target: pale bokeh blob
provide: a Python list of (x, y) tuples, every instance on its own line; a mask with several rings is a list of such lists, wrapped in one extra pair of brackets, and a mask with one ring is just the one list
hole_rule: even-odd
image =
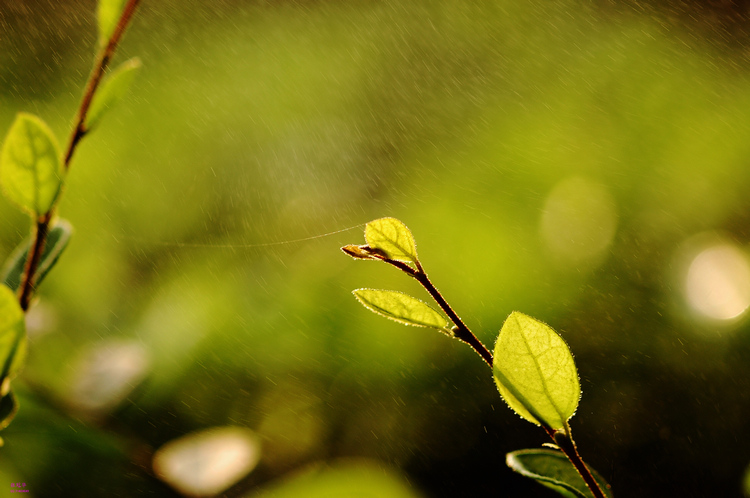
[(738, 248), (729, 242), (724, 242), (710, 245), (697, 252), (689, 264), (685, 278), (685, 296), (690, 307), (705, 317), (716, 320), (729, 320), (737, 318), (744, 313), (750, 304), (750, 267), (747, 256)]
[(552, 189), (545, 202), (540, 223), (540, 235), (545, 245), (558, 262), (566, 266), (572, 266), (584, 263), (595, 263), (600, 261), (605, 249), (612, 243), (617, 227), (617, 209), (614, 199), (603, 185), (582, 177), (570, 177), (561, 181)]
[(217, 427), (189, 434), (165, 444), (155, 454), (153, 460), (153, 468), (156, 475), (181, 493), (188, 496), (212, 496), (218, 494), (232, 486), (254, 469), (260, 459), (260, 446), (257, 436), (251, 430), (241, 427)]

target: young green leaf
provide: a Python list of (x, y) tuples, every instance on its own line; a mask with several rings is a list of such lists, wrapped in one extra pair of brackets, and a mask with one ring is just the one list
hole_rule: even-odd
[[(536, 449), (528, 449), (507, 453), (506, 462), (511, 469), (523, 475), (536, 480), (547, 487), (553, 489), (566, 498), (593, 498), (593, 494), (586, 485), (583, 479), (563, 453), (554, 450)], [(602, 491), (607, 498), (613, 498), (609, 485), (597, 472), (589, 468), (593, 476)]]
[(500, 394), (514, 411), (530, 422), (556, 430), (563, 429), (567, 420), (575, 413), (580, 396), (580, 386), (576, 368), (572, 355), (566, 343), (552, 328), (537, 320), (519, 312), (513, 312), (505, 322), (498, 337), (494, 352), (493, 373)]
[[(72, 225), (66, 220), (59, 218), (49, 232), (43, 253), (37, 268), (35, 285), (39, 285), (50, 270), (55, 264), (66, 247), (72, 234)], [(12, 252), (5, 264), (3, 271), (3, 283), (14, 291), (18, 290), (25, 267), (31, 240), (27, 238)]]
[(114, 31), (125, 4), (125, 0), (99, 0), (98, 5), (97, 12), (99, 35), (99, 42), (102, 46), (107, 43), (107, 42)]
[(14, 418), (18, 410), (18, 403), (15, 396), (12, 391), (10, 391), (0, 398), (0, 430), (6, 428)]
[(427, 327), (445, 331), (449, 324), (445, 318), (437, 311), (422, 301), (400, 292), (395, 291), (368, 289), (357, 289), (352, 292), (358, 300), (367, 308), (376, 313), (401, 323), (408, 325)]
[(345, 246), (341, 248), (343, 252), (356, 259), (372, 259), (377, 260), (378, 258), (374, 257), (369, 250), (368, 246), (359, 246), (350, 244)]
[(88, 112), (85, 124), (87, 130), (93, 129), (99, 122), (101, 118), (106, 112), (109, 109), (124, 97), (142, 65), (140, 59), (136, 57), (128, 60), (122, 64), (109, 75), (95, 94)]
[(25, 356), (26, 340), (24, 314), (13, 291), (4, 285), (0, 285), (0, 394), (5, 395), (9, 390), (9, 382), (20, 370)]
[(46, 213), (51, 209), (61, 189), (63, 176), (61, 169), (59, 148), (53, 133), (41, 119), (31, 114), (19, 113), (6, 136), (0, 155), (0, 181), (7, 197), (22, 208), (37, 217)]
[(365, 238), (368, 246), (373, 249), (383, 251), (389, 259), (407, 262), (417, 263), (417, 254), (415, 241), (411, 232), (402, 222), (394, 218), (383, 218), (366, 223), (365, 232)]

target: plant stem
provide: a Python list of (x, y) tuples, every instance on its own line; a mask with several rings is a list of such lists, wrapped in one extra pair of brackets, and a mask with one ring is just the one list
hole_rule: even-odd
[(384, 261), (398, 268), (418, 281), (427, 291), (455, 325), (453, 332), (454, 337), (471, 346), (488, 365), (492, 368), (493, 362), (493, 357), (491, 353), (484, 345), (471, 331), (452, 308), (430, 280), (419, 262), (416, 262), (416, 270), (405, 263), (387, 258), (383, 258)]
[(86, 86), (78, 111), (75, 125), (71, 134), (64, 158), (63, 167), (67, 172), (74, 152), (79, 141), (88, 131), (85, 125), (86, 116), (97, 88), (121, 38), (138, 5), (141, 0), (129, 0), (123, 10), (120, 18), (106, 45), (98, 52), (93, 69)]
[(19, 302), (23, 311), (27, 311), (34, 288), (31, 276), (35, 274), (43, 253), (49, 230), (49, 224), (51, 216), (51, 212), (49, 212), (37, 220), (35, 228), (32, 235), (33, 242), (29, 249), (29, 254), (24, 269), (22, 282), (20, 286), (19, 297)]
[[(492, 369), (493, 363), (493, 357), (491, 353), (471, 331), (452, 308), (430, 280), (419, 262), (415, 262), (416, 269), (403, 262), (390, 259), (381, 255), (373, 254), (372, 255), (399, 269), (418, 281), (428, 292), (456, 326), (453, 330), (455, 337), (471, 346)], [(580, 456), (571, 435), (570, 427), (566, 425), (566, 431), (557, 431), (544, 425), (542, 427), (566, 456), (581, 476), (595, 498), (607, 498)]]
[[(76, 116), (76, 120), (63, 159), (63, 169), (65, 173), (69, 170), (71, 160), (79, 142), (87, 132), (85, 122), (89, 108), (98, 87), (121, 38), (133, 15), (140, 0), (128, 0), (114, 30), (106, 44), (102, 48), (97, 55), (92, 72), (88, 79), (80, 105)], [(50, 222), (53, 218), (54, 206), (47, 212), (36, 219), (36, 228), (32, 234), (32, 242), (19, 289), (19, 300), (21, 308), (27, 311), (34, 289), (35, 274), (45, 247)]]
[(566, 425), (566, 431), (555, 431), (548, 428), (544, 428), (556, 444), (569, 460), (583, 479), (585, 483), (595, 498), (606, 498), (603, 492), (579, 454), (577, 448), (571, 434), (570, 427)]

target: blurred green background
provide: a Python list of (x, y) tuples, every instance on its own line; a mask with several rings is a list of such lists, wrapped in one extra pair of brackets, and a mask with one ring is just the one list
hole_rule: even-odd
[[(161, 445), (192, 432), (218, 426), (248, 427), (260, 443), (260, 464), (226, 496), (349, 496), (352, 482), (379, 496), (556, 496), (505, 468), (505, 452), (546, 443), (545, 433), (513, 414), (499, 397), (487, 367), (469, 348), (430, 330), (404, 327), (366, 312), (349, 293), (359, 287), (397, 289), (428, 299), (415, 283), (383, 264), (352, 261), (338, 247), (361, 242), (364, 222), (390, 215), (405, 221), (416, 237), (422, 263), (439, 289), (484, 343), (491, 347), (506, 315), (517, 309), (558, 329), (575, 354), (584, 394), (572, 425), (582, 456), (612, 484), (616, 496), (742, 497), (743, 476), (750, 460), (750, 324), (743, 318), (750, 301), (750, 66), (745, 5), (737, 2), (520, 2), (387, 1), (217, 2), (144, 0), (114, 62), (138, 55), (145, 64), (128, 96), (81, 145), (74, 160), (59, 213), (76, 227), (74, 237), (29, 314), (30, 355), (17, 387), (22, 407), (0, 450), (0, 489), (22, 481), (32, 496), (180, 496), (151, 472), (152, 455)], [(0, 128), (6, 130), (21, 109), (43, 116), (64, 143), (93, 58), (96, 35), (94, 1), (50, 0), (0, 4)], [(28, 234), (28, 219), (0, 199), (0, 244), (5, 255)]]

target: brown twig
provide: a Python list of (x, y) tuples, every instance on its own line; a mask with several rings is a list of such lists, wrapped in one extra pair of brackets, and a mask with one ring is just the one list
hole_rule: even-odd
[(379, 257), (384, 261), (401, 270), (417, 280), (427, 291), (455, 325), (452, 331), (454, 336), (474, 349), (485, 362), (492, 368), (493, 364), (493, 358), (492, 354), (474, 334), (455, 312), (430, 280), (419, 262), (416, 262), (416, 269), (403, 262), (390, 259), (386, 257)]
[[(120, 41), (138, 5), (141, 0), (128, 0), (115, 28), (107, 42), (101, 49), (97, 55), (93, 70), (87, 82), (81, 102), (76, 116), (76, 120), (63, 159), (63, 169), (65, 173), (69, 170), (71, 160), (79, 142), (88, 131), (85, 123), (88, 111), (96, 91)], [(48, 212), (41, 215), (36, 219), (36, 227), (32, 234), (32, 239), (19, 290), (19, 300), (21, 308), (25, 311), (27, 310), (34, 291), (36, 271), (42, 257), (55, 205)]]
[[(390, 259), (386, 256), (375, 252), (371, 250), (367, 250), (365, 255), (370, 258), (380, 259), (402, 271), (418, 281), (428, 292), (455, 325), (453, 332), (455, 337), (471, 346), (489, 366), (493, 368), (493, 357), (491, 353), (478, 338), (474, 335), (448, 303), (430, 280), (419, 262), (415, 261), (415, 268), (404, 262)], [(580, 456), (570, 433), (570, 428), (566, 425), (566, 431), (556, 431), (542, 423), (542, 427), (566, 456), (581, 476), (595, 498), (607, 498)], [(362, 257), (355, 254), (354, 257)]]
[(566, 431), (559, 431), (551, 433), (547, 431), (560, 449), (566, 456), (581, 476), (595, 498), (606, 498), (598, 483), (597, 483), (589, 469), (585, 464), (578, 452), (577, 447), (570, 433), (570, 428), (566, 425)]

